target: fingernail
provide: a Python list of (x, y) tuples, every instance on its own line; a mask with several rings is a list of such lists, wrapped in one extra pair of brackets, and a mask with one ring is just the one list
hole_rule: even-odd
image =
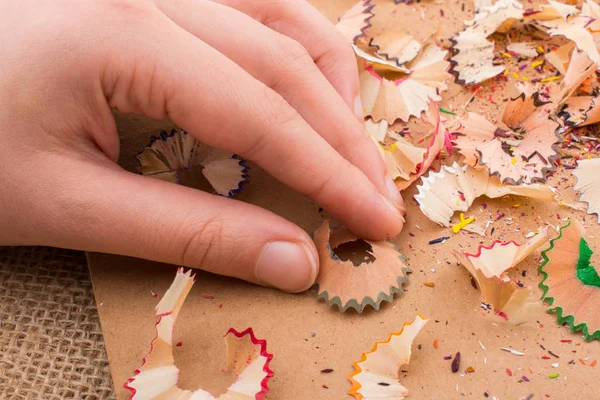
[(402, 219), (404, 222), (404, 218), (402, 210), (401, 210), (394, 205), (391, 201), (384, 196), (380, 195), (381, 198), (384, 203), (389, 209), (396, 217)]
[(354, 104), (354, 110), (355, 114), (360, 121), (364, 121), (364, 115), (362, 103), (361, 99), (360, 94), (355, 97)]
[(389, 198), (394, 206), (404, 215), (405, 209), (405, 205), (402, 197), (394, 182), (390, 176), (386, 176), (386, 185), (389, 192)]
[(308, 289), (315, 282), (317, 271), (317, 261), (314, 254), (307, 245), (299, 242), (274, 241), (265, 245), (256, 265), (255, 274), (260, 283), (275, 287), (287, 292), (300, 292)]

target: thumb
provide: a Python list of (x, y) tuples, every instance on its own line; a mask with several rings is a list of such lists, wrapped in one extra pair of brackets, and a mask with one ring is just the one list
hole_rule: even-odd
[(69, 165), (68, 171), (58, 172), (53, 176), (70, 176), (57, 182), (55, 200), (43, 206), (53, 208), (45, 212), (55, 223), (59, 221), (60, 226), (52, 226), (52, 233), (41, 236), (52, 240), (48, 245), (137, 257), (199, 269), (293, 292), (306, 291), (313, 283), (318, 273), (318, 256), (311, 238), (296, 225), (262, 208), (163, 181), (129, 173), (115, 166), (107, 167), (85, 161), (74, 160), (77, 165)]

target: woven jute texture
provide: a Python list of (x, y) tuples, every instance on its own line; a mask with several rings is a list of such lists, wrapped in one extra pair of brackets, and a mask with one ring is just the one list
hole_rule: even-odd
[(59, 249), (39, 247), (0, 247), (0, 399), (114, 399), (114, 393), (100, 325), (84, 253)]

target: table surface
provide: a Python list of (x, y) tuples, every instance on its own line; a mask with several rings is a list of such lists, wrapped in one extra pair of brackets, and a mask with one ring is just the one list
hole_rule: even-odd
[[(452, 251), (475, 251), (480, 244), (489, 245), (494, 239), (524, 241), (525, 234), (549, 223), (556, 227), (567, 216), (585, 220), (592, 249), (600, 250), (600, 229), (597, 218), (559, 206), (510, 196), (503, 199), (479, 199), (467, 213), (479, 222), (492, 221), (495, 232), (488, 238), (462, 233), (455, 235), (425, 218), (413, 199), (416, 191), (414, 185), (403, 193), (407, 206), (407, 221), (404, 231), (393, 240), (409, 258), (408, 262), (413, 270), (403, 295), (376, 311), (339, 313), (316, 300), (313, 292), (293, 295), (199, 272), (196, 283), (180, 312), (173, 339), (183, 345), (174, 349), (175, 362), (180, 369), (180, 384), (187, 389), (203, 388), (217, 395), (234, 379), (222, 372), (225, 352), (222, 335), (231, 327), (241, 330), (251, 325), (258, 337), (268, 339), (268, 350), (275, 355), (270, 367), (275, 371), (268, 399), (348, 399), (349, 382), (347, 377), (353, 370), (352, 364), (373, 347), (374, 342), (384, 340), (418, 312), (431, 319), (414, 341), (412, 360), (398, 379), (409, 389), (411, 398), (424, 399), (484, 398), (484, 393), (504, 399), (521, 399), (533, 393), (536, 400), (547, 394), (556, 399), (597, 397), (594, 379), (599, 370), (589, 365), (593, 359), (600, 359), (600, 342), (585, 343), (581, 336), (556, 323), (556, 316), (542, 312), (532, 323), (515, 326), (481, 310), (481, 294), (471, 286), (469, 274), (456, 264)], [(114, 383), (118, 399), (125, 399), (129, 393), (122, 386), (140, 364), (154, 336), (154, 307), (174, 278), (177, 267), (123, 257), (93, 254), (88, 258)], [(376, 17), (372, 19), (374, 32), (402, 25), (421, 40), (437, 30), (440, 44), (447, 47), (450, 38), (472, 14), (473, 3), (457, 1), (423, 1), (410, 6), (394, 4), (392, 0), (377, 0)], [(253, 165), (249, 183), (237, 199), (266, 208), (296, 223), (308, 232), (313, 232), (326, 216), (316, 205), (278, 182)], [(451, 83), (442, 103), (443, 108), (455, 110), (468, 103), (471, 109), (497, 121), (511, 88), (510, 81), (503, 87), (493, 80), (481, 85), (474, 102), (467, 103), (473, 91)], [(136, 168), (135, 156), (148, 142), (149, 136), (168, 124), (133, 116), (118, 116), (117, 122), (121, 139), (120, 165), (133, 172)], [(537, 252), (521, 263), (510, 275), (531, 287), (536, 296), (540, 296)], [(352, 0), (313, 0), (314, 4), (332, 21), (356, 1)], [(569, 170), (553, 175), (549, 183), (558, 186), (567, 200), (575, 201)], [(453, 373), (444, 357), (458, 351), (462, 354), (461, 372), (471, 365), (475, 373)], [(411, 120), (407, 125), (416, 137), (426, 133), (419, 121)], [(428, 246), (428, 241), (443, 236), (453, 236), (445, 243)], [(527, 354), (521, 357), (502, 351), (500, 347), (511, 347)], [(545, 360), (549, 349), (561, 359)], [(560, 373), (560, 379), (548, 379), (551, 373)], [(329, 368), (335, 370), (327, 375), (319, 371)], [(422, 285), (428, 281), (436, 283), (433, 288)], [(434, 339), (438, 339), (439, 349), (433, 347)], [(512, 377), (505, 372), (507, 368), (514, 372)], [(506, 217), (496, 220), (503, 211)]]
[[(469, 276), (446, 255), (452, 250), (472, 249), (485, 240), (461, 234), (440, 247), (427, 246), (428, 240), (448, 233), (424, 218), (411, 200), (407, 201), (409, 215), (405, 231), (396, 240), (406, 252), (414, 271), (404, 296), (375, 312), (341, 314), (316, 301), (311, 293), (293, 296), (231, 280), (201, 273), (182, 311), (175, 336), (184, 343), (174, 354), (182, 372), (182, 383), (186, 388), (204, 387), (218, 392), (231, 377), (220, 374), (223, 360), (222, 334), (231, 326), (242, 329), (251, 324), (259, 337), (268, 338), (275, 374), (269, 399), (311, 398), (316, 399), (346, 398), (351, 362), (419, 312), (432, 319), (415, 341), (412, 360), (401, 380), (415, 398), (483, 398), (484, 390), (501, 398), (519, 398), (535, 392), (534, 400), (548, 393), (553, 399), (594, 398), (596, 369), (577, 360), (600, 358), (600, 342), (584, 343), (580, 336), (555, 323), (555, 315), (543, 314), (536, 323), (515, 327), (481, 313), (479, 292), (471, 288)], [(22, 247), (0, 249), (0, 399), (110, 399), (115, 397), (84, 253), (58, 249)], [(127, 397), (121, 385), (139, 364), (154, 334), (153, 308), (157, 301), (149, 292), (164, 293), (174, 275), (175, 267), (122, 257), (94, 254), (90, 256), (96, 294), (118, 399)], [(256, 170), (242, 198), (286, 216), (311, 232), (321, 222), (318, 207)], [(557, 214), (584, 219), (583, 213), (518, 198), (524, 216), (495, 223), (497, 239), (523, 241), (523, 233), (535, 229), (547, 221), (558, 224)], [(128, 133), (121, 157), (126, 165), (162, 124), (135, 117), (120, 121), (120, 131)], [(443, 5), (447, 19), (440, 27), (440, 36), (446, 37), (470, 14), (472, 3), (461, 13), (458, 1)], [(472, 214), (483, 221), (501, 209), (510, 214), (516, 198), (487, 201), (489, 210), (484, 212), (480, 201), (474, 204)], [(451, 374), (444, 356), (461, 350), (464, 366), (474, 366), (474, 374)], [(321, 10), (332, 20), (354, 0), (320, 0)], [(523, 282), (537, 291), (536, 255), (528, 258), (519, 269), (529, 271)], [(586, 216), (586, 226), (596, 239), (590, 241), (591, 248), (600, 249), (600, 231), (596, 217)], [(560, 356), (557, 371), (542, 356), (541, 344)], [(464, 100), (454, 86), (446, 97), (445, 106), (461, 104)], [(552, 181), (568, 192), (574, 182), (560, 174)], [(528, 354), (521, 358), (501, 351), (499, 346), (509, 346)], [(421, 4), (406, 8), (418, 23)], [(498, 112), (500, 106), (486, 104), (487, 112)], [(561, 379), (549, 380), (548, 373), (561, 372)], [(424, 281), (435, 281), (434, 289), (422, 285)], [(319, 371), (331, 367), (335, 371), (324, 376)], [(410, 200), (415, 193), (412, 187), (404, 198)], [(516, 372), (512, 378), (505, 374), (506, 367)], [(432, 348), (433, 339), (439, 339), (439, 349)], [(560, 343), (562, 338), (572, 339), (574, 343)], [(422, 28), (437, 26), (434, 20)], [(520, 376), (527, 375), (531, 382), (524, 382)], [(214, 295), (214, 299), (206, 299), (202, 294)], [(438, 10), (425, 12), (428, 18)]]

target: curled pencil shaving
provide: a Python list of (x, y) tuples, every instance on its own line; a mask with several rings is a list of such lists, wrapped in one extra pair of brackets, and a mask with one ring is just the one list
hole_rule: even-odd
[(388, 339), (383, 342), (376, 342), (372, 350), (362, 355), (361, 360), (354, 363), (355, 371), (348, 377), (352, 384), (352, 388), (348, 392), (358, 400), (363, 399), (405, 399), (409, 392), (399, 381), (399, 371), (408, 364), (411, 356), (411, 348), (415, 337), (429, 320), (418, 314), (413, 322), (405, 323), (401, 331), (391, 333)]
[(444, 148), (450, 153), (451, 137), (441, 121), (441, 116), (438, 104), (430, 100), (426, 115), (429, 122), (434, 127), (431, 135), (431, 139), (426, 149), (416, 146), (401, 138), (397, 139), (389, 146), (382, 146), (376, 143), (385, 162), (388, 174), (394, 181), (399, 191), (403, 190), (407, 188), (429, 169), (434, 161), (440, 154)]
[(216, 399), (208, 392), (202, 389), (194, 391), (178, 388), (179, 370), (173, 357), (173, 332), (178, 315), (185, 300), (194, 283), (195, 277), (189, 269), (186, 273), (181, 267), (177, 273), (174, 281), (156, 307), (156, 337), (152, 340), (150, 352), (144, 357), (142, 364), (124, 386), (131, 391), (130, 400), (165, 399), (192, 400), (232, 400), (251, 399), (262, 400), (269, 390), (268, 382), (273, 374), (269, 367), (272, 357), (266, 350), (266, 341), (257, 339), (250, 327), (241, 333), (231, 328), (225, 336), (227, 351), (226, 369), (237, 374), (237, 380), (227, 388), (226, 392)]
[(485, 169), (475, 169), (467, 165), (461, 166), (456, 162), (451, 166), (443, 166), (439, 172), (432, 172), (427, 176), (422, 178), (422, 184), (417, 186), (418, 192), (415, 198), (419, 205), (422, 212), (431, 220), (443, 226), (450, 227), (451, 219), (455, 211), (467, 211), (474, 201), (479, 197), (484, 195), (490, 198), (498, 198), (507, 195), (514, 195), (532, 198), (544, 201), (554, 201), (557, 193), (555, 189), (549, 186), (537, 184), (515, 186), (511, 185), (503, 185), (497, 177), (489, 175)]
[(160, 135), (152, 137), (149, 145), (140, 153), (136, 157), (140, 164), (138, 171), (143, 175), (175, 183), (185, 183), (192, 185), (197, 182), (190, 182), (191, 178), (186, 181), (182, 182), (182, 176), (190, 173), (196, 168), (201, 169), (202, 174), (219, 195), (230, 197), (237, 193), (241, 192), (243, 185), (247, 182), (249, 169), (244, 160), (234, 155), (228, 154), (201, 143), (185, 131), (173, 129), (171, 132), (161, 131)]
[(329, 220), (325, 220), (321, 226), (314, 232), (314, 241), (320, 258), (320, 270), (313, 288), (317, 293), (317, 299), (324, 299), (327, 306), (336, 305), (341, 313), (351, 308), (360, 313), (368, 306), (378, 310), (383, 302), (391, 302), (395, 294), (403, 294), (402, 286), (409, 281), (406, 274), (412, 271), (395, 245), (387, 241), (365, 241), (370, 247), (367, 253), (373, 258), (372, 262), (364, 261), (357, 266), (351, 261), (343, 261), (334, 252), (338, 246), (359, 240), (345, 228), (330, 231)]
[(427, 110), (429, 101), (441, 101), (440, 93), (448, 88), (446, 82), (450, 76), (447, 72), (448, 63), (445, 59), (446, 51), (433, 44), (427, 44), (417, 58), (406, 66), (413, 72), (394, 80), (390, 80), (378, 73), (374, 65), (368, 63), (363, 60), (359, 61), (359, 74), (361, 98), (366, 116), (372, 117), (373, 121), (378, 122), (384, 119), (390, 124), (399, 119), (406, 122), (412, 116), (420, 117), (422, 113)]
[(513, 268), (533, 252), (548, 242), (548, 228), (546, 227), (523, 245), (519, 245), (514, 242), (504, 242), (496, 241), (488, 247), (481, 246), (476, 254), (460, 253), (454, 253), (458, 260), (472, 275), (481, 291), (484, 301), (490, 305), (496, 314), (515, 324), (526, 322), (542, 310), (542, 303), (534, 299), (528, 288), (518, 286), (506, 273), (508, 269)]
[(600, 340), (600, 277), (597, 269), (591, 264), (592, 250), (585, 239), (585, 231), (583, 225), (578, 221), (573, 219), (560, 229), (559, 236), (551, 241), (550, 248), (542, 252), (543, 263), (538, 268), (543, 277), (539, 285), (543, 291), (542, 300), (551, 306), (550, 312), (556, 313), (558, 324), (568, 324), (572, 332), (581, 331), (587, 341)]

